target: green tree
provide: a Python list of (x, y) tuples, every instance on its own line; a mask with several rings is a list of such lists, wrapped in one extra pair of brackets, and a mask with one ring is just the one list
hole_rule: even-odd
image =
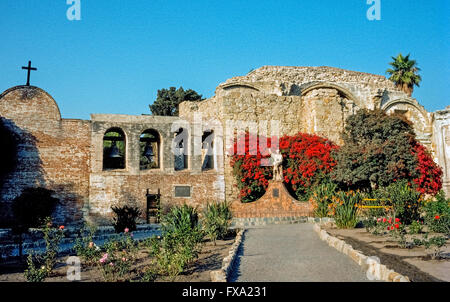
[(28, 232), (29, 228), (36, 228), (42, 226), (46, 218), (51, 216), (59, 202), (59, 200), (53, 196), (55, 192), (44, 188), (30, 188), (25, 188), (20, 196), (16, 197), (12, 202), (12, 210), (14, 218), (14, 225), (12, 229), (13, 233), (19, 236), (19, 255), (22, 260), (22, 253), (23, 255), (22, 246), (22, 242), (23, 234)]
[(401, 116), (395, 115), (388, 115), (380, 110), (370, 110), (362, 109), (347, 119), (343, 135), (344, 144), (334, 156), (338, 163), (332, 173), (332, 178), (341, 184), (351, 188), (357, 188), (369, 190), (380, 187), (384, 187), (397, 180), (405, 178), (410, 180), (416, 176), (417, 159), (411, 151), (415, 139), (415, 135), (411, 123)]
[(388, 69), (387, 69), (386, 73), (391, 74), (389, 79), (395, 83), (397, 87), (403, 91), (411, 97), (414, 87), (414, 85), (419, 86), (421, 80), (421, 76), (416, 73), (421, 70), (417, 66), (417, 61), (409, 59), (410, 54), (404, 57), (401, 53), (396, 57), (392, 57), (393, 62), (388, 63), (393, 67)]
[(202, 100), (202, 95), (200, 95), (195, 91), (191, 89), (185, 90), (181, 87), (177, 90), (175, 87), (171, 87), (168, 89), (164, 89), (158, 90), (157, 98), (153, 104), (149, 106), (151, 111), (153, 115), (168, 116), (178, 116), (178, 105), (185, 101), (192, 101), (194, 102)]

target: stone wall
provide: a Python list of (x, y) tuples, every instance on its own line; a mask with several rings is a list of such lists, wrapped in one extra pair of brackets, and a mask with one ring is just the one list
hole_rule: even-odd
[(45, 187), (56, 191), (56, 195), (61, 202), (56, 211), (56, 220), (60, 222), (69, 222), (76, 221), (82, 218), (82, 208), (88, 198), (89, 176), (90, 122), (78, 120), (62, 120), (56, 103), (48, 93), (36, 87), (19, 86), (9, 89), (0, 95), (0, 116), (20, 140), (18, 148), (19, 163), (15, 171), (10, 175), (1, 191), (2, 215), (9, 215), (8, 204), (27, 187)]
[(450, 106), (447, 106), (445, 110), (436, 111), (434, 114), (433, 130), (433, 144), (435, 152), (435, 161), (442, 167), (443, 171), (443, 187), (445, 191), (447, 196), (450, 196)]
[[(144, 220), (146, 213), (146, 193), (156, 194), (160, 189), (161, 197), (161, 204), (163, 208), (170, 205), (186, 203), (201, 209), (207, 202), (224, 201), (224, 182), (222, 169), (223, 165), (216, 165), (213, 170), (202, 171), (202, 162), (201, 155), (194, 154), (195, 141), (202, 136), (201, 131), (194, 131), (195, 126), (186, 120), (174, 117), (142, 116), (109, 115), (91, 115), (92, 122), (91, 153), (92, 168), (89, 179), (90, 188), (89, 193), (90, 198), (88, 207), (90, 216), (100, 222), (104, 222), (112, 216), (111, 206), (125, 204), (139, 206), (142, 210), (142, 217)], [(112, 128), (119, 128), (125, 133), (127, 150), (126, 155), (126, 167), (122, 170), (103, 170), (103, 137), (106, 131)], [(149, 129), (157, 130), (161, 138), (161, 167), (156, 169), (140, 170), (139, 164), (140, 152), (139, 142), (141, 133)], [(172, 143), (174, 132), (181, 125), (188, 128), (189, 135), (190, 155), (188, 155), (188, 169), (180, 171), (174, 171), (174, 156), (172, 150)], [(174, 193), (175, 186), (191, 186), (191, 197), (176, 197)]]

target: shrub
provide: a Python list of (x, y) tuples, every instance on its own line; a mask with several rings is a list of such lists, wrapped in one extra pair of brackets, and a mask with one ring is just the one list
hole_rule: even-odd
[(64, 236), (64, 226), (60, 226), (56, 228), (52, 226), (51, 218), (47, 218), (43, 229), (44, 239), (46, 246), (45, 252), (43, 258), (46, 270), (48, 275), (51, 273), (56, 263), (56, 259), (58, 254), (59, 246), (61, 241)]
[(314, 215), (317, 217), (329, 217), (329, 209), (332, 202), (332, 198), (335, 193), (337, 189), (337, 185), (331, 181), (327, 181), (323, 183), (315, 186), (314, 186), (312, 190), (311, 200), (313, 205), (314, 211)]
[(36, 264), (32, 253), (31, 252), (28, 254), (27, 261), (27, 268), (24, 273), (25, 279), (29, 282), (43, 282), (47, 276), (48, 275), (46, 267), (43, 265)]
[(98, 261), (103, 277), (106, 282), (110, 282), (125, 281), (130, 278), (131, 262), (126, 251), (121, 252), (112, 254), (107, 253), (103, 254), (102, 258)]
[(450, 199), (446, 199), (445, 194), (442, 190), (436, 195), (434, 200), (426, 202), (423, 208), (425, 215), (425, 224), (429, 227), (431, 231), (435, 232), (442, 233), (449, 235), (450, 233)]
[(58, 202), (58, 199), (53, 197), (54, 191), (43, 188), (26, 188), (21, 195), (16, 198), (12, 201), (12, 208), (14, 219), (14, 224), (12, 228), (13, 233), (19, 236), (19, 255), (22, 259), (22, 238), (23, 234), (28, 232), (29, 228), (36, 228), (41, 226), (44, 222), (46, 218), (51, 216)]
[(216, 246), (216, 239), (223, 239), (226, 235), (231, 224), (232, 214), (228, 202), (223, 202), (221, 203), (217, 203), (207, 204), (204, 212), (203, 227), (205, 232), (209, 238), (209, 239), (213, 241)]
[(124, 206), (122, 207), (111, 207), (116, 216), (114, 219), (114, 226), (116, 233), (122, 233), (127, 227), (131, 232), (136, 230), (137, 228), (136, 222), (141, 213), (140, 209), (137, 207)]
[(420, 217), (420, 203), (422, 202), (423, 198), (422, 194), (418, 192), (415, 188), (411, 187), (406, 180), (402, 180), (392, 184), (385, 188), (380, 189), (380, 193), (390, 200), (391, 204), (393, 207), (395, 217), (400, 218), (405, 224), (409, 225), (413, 221), (417, 221)]
[(271, 143), (271, 139), (251, 134), (247, 133), (241, 135), (234, 141), (231, 160), (230, 164), (233, 168), (233, 173), (237, 182), (237, 186), (240, 191), (240, 198), (242, 203), (253, 202), (263, 196), (272, 177), (273, 171), (271, 166), (261, 166), (262, 160), (267, 160), (270, 158), (270, 154), (267, 149), (261, 150), (259, 142), (265, 140), (267, 141), (267, 148), (269, 148)]
[(315, 135), (299, 133), (294, 136), (283, 136), (280, 140), (280, 150), (284, 158), (283, 167), (284, 180), (287, 188), (300, 200), (308, 200), (310, 191), (312, 187), (326, 181), (336, 162), (331, 154), (339, 147), (329, 140)]
[(12, 203), (12, 207), (15, 223), (13, 230), (21, 232), (26, 232), (30, 228), (34, 227), (36, 228), (41, 226), (44, 222), (46, 218), (51, 216), (58, 202), (58, 199), (53, 197), (54, 191), (43, 188), (26, 188), (21, 195), (14, 199)]
[(422, 193), (435, 194), (440, 190), (442, 170), (434, 163), (429, 153), (416, 141), (414, 131), (410, 122), (403, 117), (395, 115), (389, 115), (381, 110), (372, 110), (362, 109), (355, 114), (347, 118), (343, 135), (344, 145), (335, 155), (338, 163), (331, 176), (341, 184), (351, 188), (356, 188), (369, 191), (374, 188), (385, 187), (398, 180), (405, 179), (416, 184), (415, 189)]
[(428, 239), (428, 233), (426, 233), (424, 238), (421, 242), (429, 252), (430, 255), (432, 259), (435, 259), (439, 257), (441, 253), (442, 253), (441, 248), (446, 244), (447, 238), (443, 236), (435, 236)]
[(409, 226), (409, 233), (412, 234), (420, 234), (423, 230), (423, 222), (422, 222), (418, 220), (416, 221), (412, 221), (412, 222)]
[(61, 240), (64, 236), (63, 229), (64, 231), (64, 225), (54, 229), (50, 218), (46, 218), (45, 223), (42, 230), (46, 246), (44, 253), (33, 256), (32, 251), (29, 252), (27, 260), (27, 268), (24, 273), (27, 280), (31, 282), (40, 282), (50, 275), (56, 263), (59, 247)]
[(167, 215), (163, 217), (161, 231), (162, 229), (162, 239), (156, 253), (156, 261), (162, 273), (167, 275), (173, 279), (186, 268), (186, 266), (194, 261), (198, 256), (199, 249), (204, 235), (199, 222), (199, 217), (196, 209), (185, 204), (186, 205), (174, 207)]
[(99, 247), (95, 245), (93, 239), (95, 235), (96, 231), (96, 227), (92, 225), (86, 223), (80, 231), (76, 240), (75, 241), (74, 249), (77, 256), (81, 258), (87, 265), (92, 265), (96, 263), (100, 258), (101, 251)]
[(131, 277), (131, 267), (136, 258), (138, 252), (139, 246), (133, 238), (133, 234), (126, 228), (123, 233), (124, 234), (117, 235), (111, 238), (104, 244), (103, 248), (104, 252), (102, 257), (96, 262), (100, 268), (103, 277), (106, 282), (128, 281)]
[(359, 203), (361, 195), (359, 192), (351, 191), (339, 191), (332, 197), (333, 201), (331, 208), (334, 215), (335, 222), (338, 228), (354, 228), (358, 222), (357, 215), (357, 204)]

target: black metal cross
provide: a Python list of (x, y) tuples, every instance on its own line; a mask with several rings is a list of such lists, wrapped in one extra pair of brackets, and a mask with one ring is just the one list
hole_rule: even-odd
[(27, 76), (27, 84), (25, 85), (30, 86), (30, 74), (31, 70), (36, 71), (37, 69), (38, 68), (31, 67), (31, 60), (30, 62), (29, 60), (28, 67), (23, 67), (21, 68), (28, 71)]

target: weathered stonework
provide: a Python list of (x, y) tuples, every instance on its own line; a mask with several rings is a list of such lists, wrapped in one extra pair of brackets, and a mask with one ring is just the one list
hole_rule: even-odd
[[(92, 114), (90, 121), (62, 119), (57, 105), (51, 96), (40, 88), (29, 86), (18, 86), (7, 90), (0, 95), (0, 117), (5, 120), (9, 128), (21, 138), (19, 149), (20, 164), (1, 190), (1, 204), (5, 206), (28, 186), (44, 186), (55, 190), (62, 203), (57, 212), (58, 220), (72, 222), (84, 219), (107, 223), (111, 216), (111, 206), (119, 204), (135, 204), (142, 208), (145, 219), (147, 192), (156, 193), (160, 189), (162, 206), (186, 203), (202, 208), (207, 202), (227, 200), (231, 203), (236, 217), (265, 217), (269, 216), (290, 217), (304, 214), (292, 209), (283, 209), (283, 214), (278, 213), (271, 202), (256, 202), (245, 206), (240, 203), (228, 152), (234, 133), (248, 130), (269, 136), (278, 129), (277, 135), (294, 134), (301, 132), (320, 134), (338, 143), (342, 143), (340, 136), (346, 118), (361, 108), (380, 108), (389, 113), (400, 112), (413, 122), (417, 137), (433, 152), (436, 162), (444, 169), (444, 189), (450, 195), (450, 108), (434, 113), (427, 112), (418, 102), (397, 89), (392, 82), (382, 76), (327, 67), (292, 67), (264, 66), (244, 76), (230, 79), (218, 86), (214, 97), (200, 102), (186, 102), (179, 105), (180, 117), (143, 116)], [(192, 153), (187, 157), (187, 170), (175, 171), (172, 144), (175, 131), (181, 126), (187, 129), (188, 135), (187, 145), (191, 151), (201, 146), (203, 133), (210, 130), (214, 131), (214, 169), (202, 170), (203, 152)], [(119, 129), (124, 133), (126, 144), (125, 170), (103, 170), (103, 136), (111, 128)], [(160, 135), (160, 165), (157, 169), (140, 170), (140, 135), (150, 128)], [(191, 197), (176, 197), (174, 192), (177, 185), (191, 187)], [(8, 210), (2, 210), (4, 216)]]

